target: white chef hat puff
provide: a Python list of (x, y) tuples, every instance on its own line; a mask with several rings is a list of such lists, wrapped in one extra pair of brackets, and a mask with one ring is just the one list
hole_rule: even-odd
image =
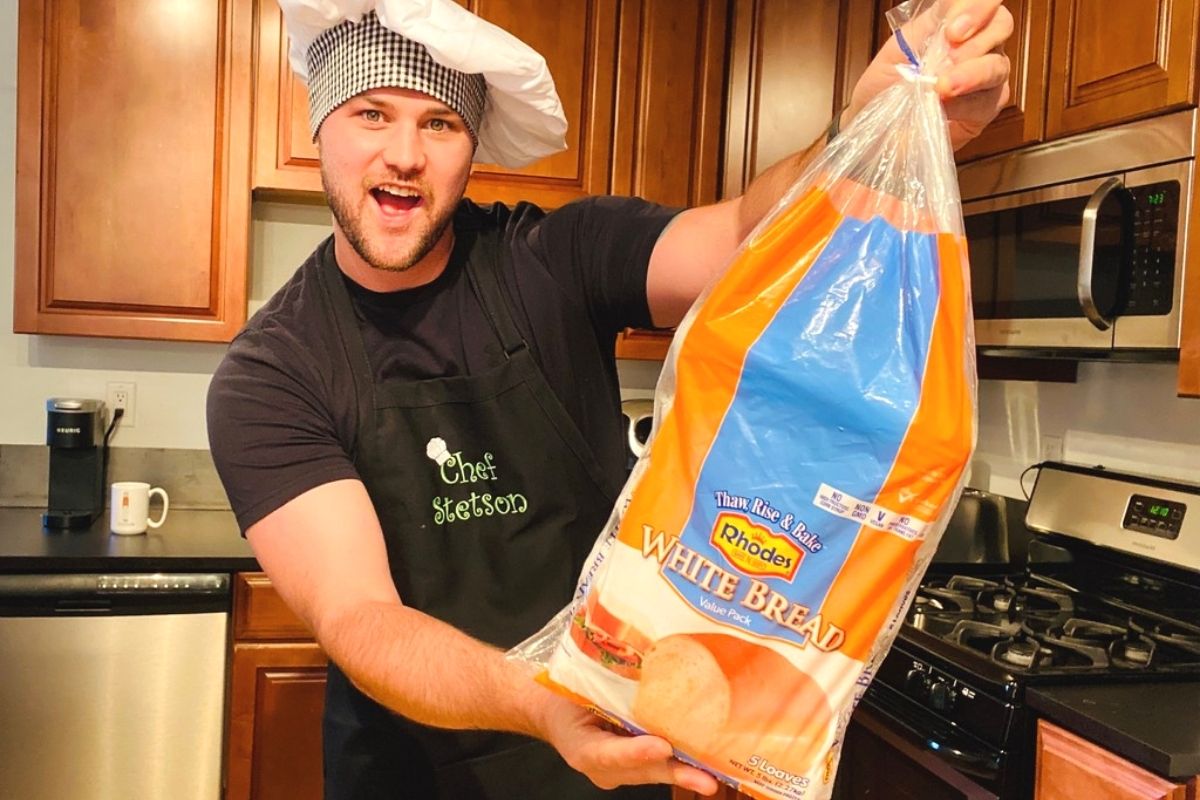
[(279, 0), (291, 42), (288, 59), (298, 76), (308, 79), (304, 53), (322, 32), (348, 19), (356, 23), (373, 9), (383, 26), (423, 45), (435, 61), (448, 68), (484, 76), (488, 89), (487, 106), (478, 133), (479, 144), (473, 160), (516, 168), (565, 149), (566, 117), (544, 58), (521, 40), (448, 0)]

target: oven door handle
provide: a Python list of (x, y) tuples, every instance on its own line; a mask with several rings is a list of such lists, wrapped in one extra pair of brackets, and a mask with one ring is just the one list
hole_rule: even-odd
[(964, 749), (937, 735), (931, 737), (927, 732), (922, 732), (910, 722), (893, 715), (888, 715), (891, 720), (901, 726), (911, 739), (917, 742), (923, 742), (925, 748), (940, 755), (944, 760), (968, 774), (994, 779), (998, 774), (1000, 769), (999, 756), (982, 749), (978, 750)]
[(1107, 330), (1111, 325), (1111, 321), (1102, 315), (1096, 305), (1092, 290), (1097, 220), (1099, 210), (1105, 199), (1114, 191), (1123, 187), (1122, 179), (1118, 177), (1110, 177), (1094, 190), (1085, 207), (1082, 216), (1080, 252), (1077, 274), (1077, 294), (1080, 305), (1087, 319), (1098, 329), (1102, 331)]
[(948, 743), (943, 743), (935, 738), (928, 738), (926, 742), (926, 746), (940, 755), (955, 766), (968, 774), (993, 777), (998, 773), (1000, 766), (998, 757), (987, 752), (959, 749)]
[[(899, 703), (889, 697), (890, 691), (877, 689), (867, 693), (871, 701), (868, 709), (887, 721), (895, 730), (894, 734), (910, 748), (934, 754), (944, 762), (964, 774), (990, 781), (999, 781), (1002, 753), (981, 743), (977, 746), (961, 731), (938, 730), (942, 726), (924, 724), (922, 719), (915, 717)], [(879, 723), (864, 718), (860, 720), (883, 735), (879, 728)]]

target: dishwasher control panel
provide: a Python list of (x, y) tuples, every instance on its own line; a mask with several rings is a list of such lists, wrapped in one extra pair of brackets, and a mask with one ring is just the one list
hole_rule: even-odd
[(231, 575), (227, 573), (131, 573), (127, 574), (68, 573), (58, 574), (0, 575), (0, 618), (12, 616), (146, 615), (152, 614), (228, 612), (231, 604)]
[(96, 588), (100, 593), (117, 592), (157, 592), (226, 593), (229, 588), (229, 576), (224, 574), (157, 574), (132, 574), (100, 575), (96, 576)]

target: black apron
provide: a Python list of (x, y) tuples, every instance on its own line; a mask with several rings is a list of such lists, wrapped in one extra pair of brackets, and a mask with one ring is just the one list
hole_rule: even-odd
[[(466, 253), (468, 279), (503, 348), (506, 360), (481, 374), (417, 381), (375, 380), (345, 284), (332, 258), (324, 259), (320, 273), (354, 377), (358, 408), (358, 437), (354, 461), (382, 525), (392, 575), (403, 602), (494, 645), (507, 649), (534, 633), (571, 600), (579, 570), (608, 516), (621, 483), (604, 473), (578, 429), (552, 391), (513, 322), (497, 281), (498, 259), (509, 257), (498, 234), (456, 225), (455, 259)], [(362, 694), (332, 662), (329, 668), (324, 724), (325, 800), (392, 800), (398, 798), (520, 800), (574, 800), (578, 798), (666, 798), (666, 787), (635, 787), (604, 793), (567, 765), (548, 744), (520, 735), (487, 731), (452, 731), (422, 726), (391, 712)], [(446, 668), (435, 660), (410, 667), (435, 673)]]

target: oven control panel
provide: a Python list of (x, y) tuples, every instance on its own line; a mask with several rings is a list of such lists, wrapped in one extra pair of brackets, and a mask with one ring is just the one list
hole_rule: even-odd
[(903, 643), (898, 643), (881, 665), (872, 687), (886, 687), (944, 720), (961, 726), (980, 738), (993, 743), (1003, 742), (1006, 734), (1009, 707), (1004, 700), (977, 688), (931, 664), (921, 656), (908, 653)]
[(939, 674), (931, 668), (915, 662), (905, 676), (903, 692), (913, 698), (922, 701), (933, 710), (949, 714), (953, 709), (959, 696), (964, 693), (970, 698), (973, 694), (973, 690), (948, 677)]
[(1134, 493), (1130, 498), (1122, 525), (1127, 529), (1171, 539), (1177, 538), (1182, 530), (1183, 521), (1187, 508), (1184, 503)]
[(1159, 183), (1130, 187), (1128, 191), (1132, 200), (1132, 219), (1133, 237), (1130, 270), (1122, 314), (1127, 316), (1164, 314), (1170, 312), (1173, 298), (1179, 211), (1180, 183), (1176, 180)]
[(1200, 516), (1187, 510), (1200, 504), (1200, 485), (1171, 480), (1058, 462), (1044, 462), (1040, 467), (1025, 518), (1025, 525), (1036, 533), (1051, 533), (1070, 537), (1200, 573)]

